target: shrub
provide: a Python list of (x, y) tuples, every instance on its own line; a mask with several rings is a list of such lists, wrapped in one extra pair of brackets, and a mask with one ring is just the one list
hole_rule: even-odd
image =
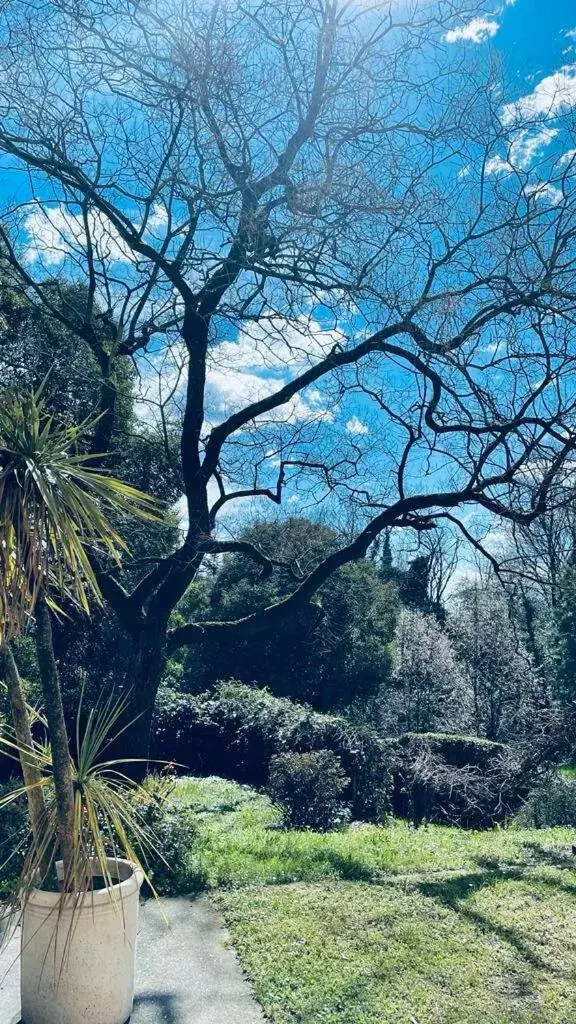
[(340, 758), (329, 750), (318, 750), (305, 753), (287, 753), (276, 755), (271, 759), (268, 786), (270, 798), (282, 809), (285, 825), (294, 828), (311, 828), (322, 832), (337, 827), (348, 821), (350, 816), (350, 806), (343, 801), (342, 796), (351, 781), (345, 776)]
[[(15, 803), (11, 803), (0, 809), (0, 901), (12, 892), (19, 877), (25, 854), (29, 837), (29, 828), (26, 803), (26, 799), (23, 797)], [(4, 783), (0, 783), (0, 798), (21, 784), (18, 780)]]
[(192, 886), (189, 863), (197, 835), (195, 815), (190, 809), (173, 801), (175, 780), (169, 775), (151, 775), (143, 782), (142, 791), (134, 795), (140, 824), (153, 834), (154, 849), (140, 846), (137, 836), (130, 836), (137, 850), (141, 854), (154, 888), (160, 895), (172, 895), (188, 891)]
[(394, 811), (397, 816), (410, 818), (414, 823), (430, 822), (456, 824), (468, 828), (485, 828), (511, 815), (518, 807), (528, 788), (528, 779), (522, 757), (505, 745), (474, 737), (428, 733), (416, 734), (405, 734), (397, 742), (397, 759), (394, 794)]
[(288, 699), (274, 697), (268, 691), (233, 682), (220, 683), (213, 692), (192, 696), (164, 689), (160, 692), (155, 719), (155, 756), (180, 763), (196, 774), (217, 775), (257, 787), (266, 787), (271, 757), (284, 753), (302, 753), (320, 750), (330, 750), (339, 757), (349, 783), (345, 795), (355, 817), (366, 820), (379, 820), (389, 810), (392, 787), (392, 759), (390, 745), (369, 728), (354, 726), (341, 717), (317, 713)]
[[(0, 785), (7, 782), (14, 770), (14, 761), (6, 755), (3, 750), (0, 750)], [(0, 708), (0, 736), (6, 733), (6, 719)], [(2, 860), (0, 852), (0, 864)]]
[(515, 819), (516, 823), (522, 827), (544, 828), (558, 826), (576, 827), (576, 780), (568, 775), (560, 774), (556, 771), (547, 773), (541, 781), (530, 793)]

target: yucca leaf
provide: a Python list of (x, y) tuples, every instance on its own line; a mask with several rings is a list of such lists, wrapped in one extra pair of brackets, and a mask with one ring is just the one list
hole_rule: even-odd
[(106, 473), (100, 466), (102, 455), (85, 454), (77, 450), (95, 424), (94, 418), (75, 426), (59, 423), (46, 411), (42, 386), (37, 392), (19, 395), (9, 390), (0, 391), (0, 642), (17, 634), (33, 611), (40, 588), (48, 583), (52, 603), (56, 604), (54, 591), (88, 613), (90, 600), (102, 601), (92, 560), (98, 552), (119, 564), (127, 546), (121, 535), (108, 519), (109, 513), (156, 522), (162, 518), (158, 503), (150, 496)]

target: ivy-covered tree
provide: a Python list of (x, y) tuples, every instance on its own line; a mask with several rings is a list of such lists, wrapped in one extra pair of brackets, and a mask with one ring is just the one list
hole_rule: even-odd
[[(82, 433), (82, 452), (90, 452), (121, 478), (162, 501), (166, 512), (181, 494), (181, 482), (177, 437), (173, 429), (162, 434), (152, 425), (135, 414), (135, 370), (129, 357), (114, 359), (111, 374), (104, 380), (101, 363), (88, 342), (62, 323), (44, 307), (33, 302), (29, 293), (15, 286), (10, 270), (0, 259), (0, 374), (3, 386), (25, 391), (42, 388), (44, 406), (57, 419), (75, 426), (90, 420), (90, 426)], [(132, 685), (131, 671), (133, 648), (131, 635), (107, 606), (94, 608), (89, 620), (70, 605), (53, 623), (54, 646), (62, 678), (65, 704), (73, 715), (81, 685), (96, 693), (112, 686)], [(112, 510), (111, 519), (121, 529), (129, 549), (126, 558), (126, 577), (134, 587), (150, 567), (175, 548), (179, 535), (177, 520), (147, 524), (135, 519), (120, 522)], [(89, 296), (86, 286), (61, 279), (46, 283), (54, 304), (80, 325), (85, 319)], [(15, 645), (15, 655), (26, 675), (36, 676), (35, 668), (24, 662), (21, 643)], [(107, 580), (101, 565), (103, 590)], [(105, 338), (104, 327), (100, 330), (100, 340)]]

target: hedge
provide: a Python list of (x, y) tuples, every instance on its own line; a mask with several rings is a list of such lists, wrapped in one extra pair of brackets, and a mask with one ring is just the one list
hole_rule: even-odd
[(337, 755), (350, 782), (343, 799), (351, 805), (353, 818), (371, 821), (381, 820), (387, 813), (419, 823), (424, 821), (457, 824), (463, 827), (485, 828), (515, 812), (528, 792), (530, 779), (525, 766), (507, 746), (471, 736), (409, 733), (394, 739), (384, 739), (370, 728), (353, 726), (340, 716), (320, 714), (307, 707), (238, 682), (224, 682), (208, 693), (189, 695), (165, 688), (159, 692), (155, 724), (155, 757), (177, 762), (198, 775), (217, 775), (260, 788), (268, 787), (270, 759), (280, 754), (328, 750)]
[(205, 775), (215, 774), (260, 788), (268, 786), (270, 758), (281, 753), (329, 750), (339, 757), (345, 774), (350, 781), (344, 797), (351, 805), (353, 817), (364, 820), (380, 820), (391, 808), (394, 762), (391, 745), (367, 728), (354, 726), (338, 716), (320, 714), (284, 698), (274, 697), (267, 691), (235, 682), (219, 683), (213, 692), (190, 696), (166, 689), (160, 691), (156, 709), (154, 733), (154, 755), (162, 759), (176, 762), (194, 773)]

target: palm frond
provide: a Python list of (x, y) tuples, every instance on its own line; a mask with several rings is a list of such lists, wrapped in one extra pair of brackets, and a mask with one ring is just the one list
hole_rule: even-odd
[(93, 556), (104, 556), (119, 564), (127, 547), (119, 532), (108, 520), (109, 513), (151, 521), (161, 520), (160, 507), (154, 498), (104, 472), (99, 465), (103, 455), (84, 454), (78, 451), (95, 421), (88, 420), (79, 425), (60, 424), (47, 412), (41, 391), (19, 395), (9, 390), (0, 391), (0, 643), (18, 633), (34, 608), (40, 588), (48, 582), (50, 591), (71, 600), (84, 611), (88, 612), (90, 599), (102, 600), (93, 564)]

